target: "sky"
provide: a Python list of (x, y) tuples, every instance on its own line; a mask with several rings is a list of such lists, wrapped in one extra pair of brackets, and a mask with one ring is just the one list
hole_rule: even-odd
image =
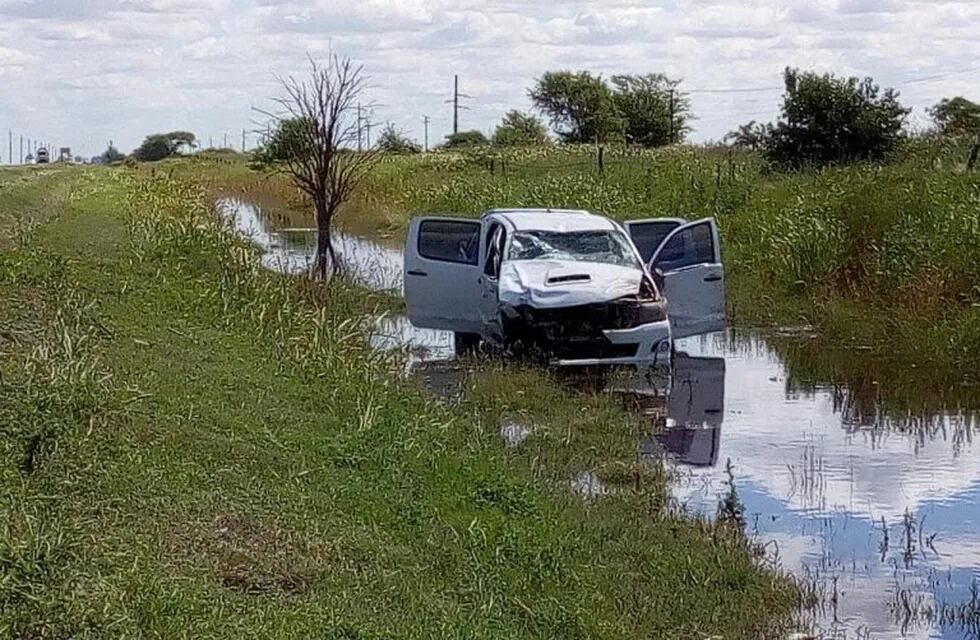
[[(526, 90), (547, 70), (582, 69), (604, 74), (662, 72), (683, 81), (694, 110), (692, 142), (714, 141), (747, 120), (771, 121), (778, 115), (783, 71), (786, 66), (863, 76), (900, 90), (903, 102), (914, 109), (910, 123), (917, 128), (929, 124), (925, 109), (945, 96), (962, 95), (980, 101), (980, 63), (975, 56), (980, 35), (980, 0), (593, 0), (0, 0), (0, 159), (8, 161), (7, 131), (13, 132), (15, 158), (19, 152), (19, 135), (70, 148), (85, 156), (99, 154), (110, 139), (125, 153), (135, 148), (147, 133), (179, 129), (193, 131), (203, 143), (241, 145), (242, 129), (253, 131), (260, 116), (252, 107), (267, 108), (282, 91), (276, 77), (304, 74), (308, 55), (322, 61), (331, 50), (363, 64), (369, 79), (374, 123), (390, 123), (422, 142), (424, 114), (431, 118), (429, 144), (438, 143), (452, 128), (451, 98), (454, 73), (458, 74), (468, 110), (461, 112), (461, 129), (491, 130), (508, 109), (531, 109)], [(253, 146), (257, 136), (249, 133), (245, 144)]]

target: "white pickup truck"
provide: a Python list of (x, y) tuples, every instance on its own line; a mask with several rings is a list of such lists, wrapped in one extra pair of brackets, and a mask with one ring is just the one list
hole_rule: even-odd
[(646, 365), (670, 360), (673, 339), (720, 330), (725, 327), (725, 286), (718, 231), (713, 218), (690, 222), (674, 218), (635, 220), (622, 225), (606, 217), (576, 210), (494, 209), (475, 219), (429, 216), (412, 219), (405, 249), (405, 293), (410, 321), (417, 327), (453, 331), (459, 351), (482, 340), (495, 345), (534, 344), (560, 365), (631, 364)]

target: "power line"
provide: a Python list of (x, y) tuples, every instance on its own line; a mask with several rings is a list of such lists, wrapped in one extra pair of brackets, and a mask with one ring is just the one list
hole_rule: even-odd
[(783, 90), (783, 86), (772, 86), (768, 87), (729, 88), (711, 89), (691, 89), (685, 90), (682, 92), (689, 94), (716, 94), (739, 93), (756, 93)]

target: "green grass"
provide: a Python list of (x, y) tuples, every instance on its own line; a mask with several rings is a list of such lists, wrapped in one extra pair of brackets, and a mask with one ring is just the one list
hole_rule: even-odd
[[(729, 528), (681, 520), (665, 510), (663, 472), (636, 459), (636, 437), (647, 428), (607, 399), (581, 396), (557, 386), (541, 372), (498, 363), (485, 375), (499, 378), (494, 384), (467, 383), (459, 400), (436, 402), (400, 378), (401, 363), (368, 349), (364, 323), (383, 302), (339, 282), (330, 288), (260, 270), (252, 248), (217, 224), (205, 190), (156, 172), (107, 169), (74, 174), (55, 220), (19, 238), (18, 247), (0, 255), (0, 456), (0, 630), (11, 637), (469, 637), (746, 637), (778, 630), (799, 596), (790, 581), (756, 567), (743, 537)], [(595, 471), (613, 490), (612, 495), (585, 501), (569, 489), (573, 473)], [(497, 435), (502, 420), (524, 420), (535, 431), (519, 449), (508, 449)]]
[[(58, 205), (64, 198), (71, 182), (66, 172), (74, 170), (66, 167), (50, 165), (46, 167), (29, 166), (25, 167), (0, 167), (0, 251), (10, 248), (15, 237), (28, 231), (54, 214), (57, 210)], [(79, 171), (74, 171), (72, 176), (79, 174)]]

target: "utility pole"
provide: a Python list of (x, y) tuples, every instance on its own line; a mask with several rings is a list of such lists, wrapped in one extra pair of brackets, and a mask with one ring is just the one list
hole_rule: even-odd
[(430, 117), (426, 115), (423, 115), (424, 131), (424, 151), (428, 153), (428, 137), (429, 129)]
[(223, 135), (223, 148), (228, 148), (228, 134), (226, 133), (224, 134)]
[(12, 134), (12, 130), (8, 130), (8, 164), (13, 164), (13, 145), (12, 143), (13, 139)]
[(242, 153), (245, 153), (246, 149), (246, 131), (243, 127), (242, 132), (242, 146), (241, 144)]
[(669, 139), (668, 144), (672, 145), (674, 142), (674, 95), (675, 91), (672, 86), (669, 93)]
[(468, 109), (469, 108), (460, 104), (460, 99), (471, 98), (473, 97), (459, 92), (459, 76), (454, 74), (454, 83), (453, 98), (444, 102), (453, 103), (453, 133), (455, 134), (459, 132), (459, 111)]
[(454, 75), (454, 93), (453, 102), (454, 108), (453, 131), (454, 134), (458, 133), (458, 123), (459, 101), (459, 79), (458, 75)]
[(357, 105), (357, 124), (358, 146), (358, 152), (361, 152), (363, 150), (362, 139), (362, 125), (363, 121), (362, 114), (362, 106), (359, 102)]
[(22, 134), (20, 136), (20, 164), (24, 164), (24, 138)]

